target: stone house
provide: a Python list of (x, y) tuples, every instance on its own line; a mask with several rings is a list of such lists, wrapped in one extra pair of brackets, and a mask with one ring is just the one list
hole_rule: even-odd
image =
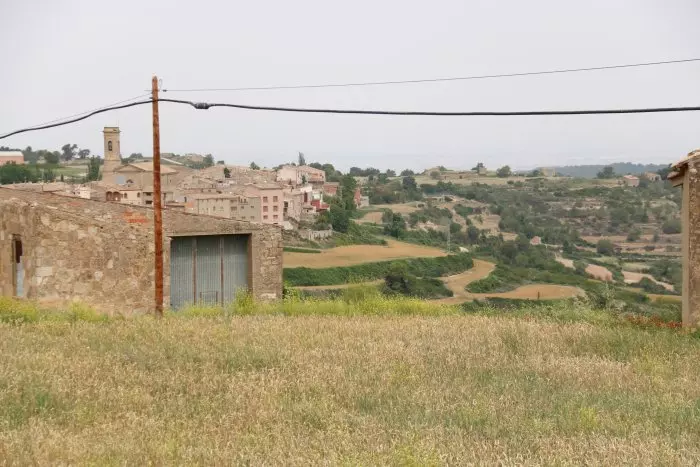
[[(150, 162), (140, 162), (136, 163), (128, 163), (114, 170), (114, 183), (121, 185), (129, 185), (144, 188), (153, 185), (153, 164)], [(176, 170), (168, 166), (161, 165), (161, 185), (164, 190), (174, 185)]]
[(260, 198), (260, 214), (261, 222), (267, 224), (282, 225), (284, 218), (284, 192), (282, 187), (275, 183), (262, 183), (258, 184), (250, 184), (245, 186), (245, 195), (248, 197)]
[[(100, 311), (112, 314), (146, 313), (154, 310), (153, 210), (147, 207), (135, 206), (0, 188), (0, 294), (37, 300), (43, 303), (60, 305), (75, 300), (88, 304)], [(280, 227), (163, 210), (164, 239), (164, 287), (165, 305), (176, 309), (187, 303), (225, 304), (234, 300), (237, 293), (246, 289), (258, 299), (265, 300), (282, 298), (282, 237)]]
[(643, 174), (644, 179), (645, 178), (651, 182), (657, 182), (661, 180), (661, 176), (657, 173), (651, 172), (647, 172)]
[(639, 178), (633, 175), (624, 175), (621, 180), (624, 185), (630, 187), (638, 187), (640, 182)]
[(277, 172), (277, 181), (286, 182), (290, 182), (296, 185), (302, 185), (304, 181), (311, 184), (321, 184), (325, 183), (326, 179), (325, 171), (308, 166), (300, 166), (284, 165)]
[(190, 213), (220, 217), (249, 222), (258, 223), (262, 223), (261, 214), (261, 201), (259, 197), (249, 197), (236, 194), (191, 194), (185, 196), (184, 210)]

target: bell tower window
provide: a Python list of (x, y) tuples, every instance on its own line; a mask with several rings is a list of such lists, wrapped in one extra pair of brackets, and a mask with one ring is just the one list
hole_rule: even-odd
[(108, 141), (108, 151), (112, 151), (113, 149), (112, 141)]

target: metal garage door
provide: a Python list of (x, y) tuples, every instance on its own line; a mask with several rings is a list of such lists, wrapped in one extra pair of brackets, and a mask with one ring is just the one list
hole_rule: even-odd
[(248, 289), (248, 235), (211, 235), (213, 236), (174, 237), (171, 242), (171, 308), (176, 309), (188, 304), (225, 304), (234, 301), (237, 291)]

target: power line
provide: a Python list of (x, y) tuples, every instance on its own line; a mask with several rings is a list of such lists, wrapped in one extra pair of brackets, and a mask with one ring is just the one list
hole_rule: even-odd
[(66, 125), (80, 121), (104, 112), (146, 104), (150, 104), (153, 100), (147, 100), (145, 101), (140, 101), (127, 104), (99, 109), (77, 118), (56, 123), (49, 123), (39, 126), (31, 127), (11, 132), (1, 136), (0, 135), (0, 140), (17, 134), (51, 128)]
[(112, 103), (104, 105), (99, 107), (81, 112), (71, 115), (59, 118), (49, 121), (34, 125), (31, 127), (37, 127), (61, 121), (79, 116), (102, 109), (107, 107), (114, 106), (139, 99), (150, 95), (150, 93), (147, 93), (127, 99)]
[(672, 60), (616, 65), (565, 69), (560, 69), (541, 71), (469, 76), (405, 80), (366, 82), (336, 83), (301, 85), (275, 86), (224, 88), (178, 89), (166, 89), (162, 92), (214, 92), (225, 91), (229, 92), (297, 89), (372, 86), (395, 85), (424, 83), (458, 81), (504, 78), (581, 72), (643, 67), (694, 62), (699, 62), (700, 58)]
[[(342, 114), (377, 115), (416, 116), (537, 116), (587, 115), (618, 114), (657, 113), (677, 112), (700, 111), (700, 106), (623, 109), (583, 110), (556, 110), (534, 111), (478, 111), (456, 112), (410, 111), (363, 110), (345, 109), (332, 109), (256, 106), (239, 104), (195, 102), (185, 100), (171, 99), (165, 98), (157, 101), (189, 105), (197, 109), (204, 110), (216, 107), (222, 107), (251, 110), (304, 113)], [(92, 116), (109, 111), (153, 103), (152, 99), (99, 109), (88, 114), (70, 120), (17, 130), (1, 136), (0, 140), (17, 134), (62, 126), (84, 120)]]

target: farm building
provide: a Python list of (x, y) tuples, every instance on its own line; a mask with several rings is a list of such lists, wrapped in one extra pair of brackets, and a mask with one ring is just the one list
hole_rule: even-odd
[(24, 164), (24, 157), (22, 151), (0, 151), (0, 166), (11, 163), (20, 164)]
[[(59, 304), (77, 300), (109, 314), (148, 313), (154, 309), (153, 210), (144, 206), (135, 206), (0, 188), (0, 294)], [(163, 214), (164, 238), (164, 285), (165, 305), (176, 309), (188, 303), (223, 304), (233, 301), (237, 293), (246, 289), (258, 299), (265, 300), (282, 298), (282, 235), (279, 227), (165, 210)]]

